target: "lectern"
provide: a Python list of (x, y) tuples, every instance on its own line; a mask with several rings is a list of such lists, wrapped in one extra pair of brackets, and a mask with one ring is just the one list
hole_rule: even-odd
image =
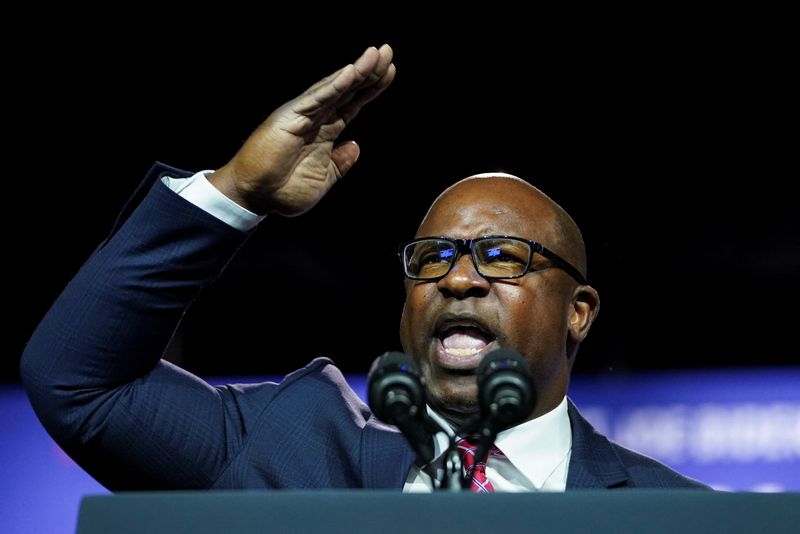
[(78, 534), (137, 533), (201, 534), (212, 533), (244, 534), (269, 532), (314, 533), (362, 533), (377, 534), (437, 532), (467, 532), (630, 533), (796, 533), (800, 532), (800, 493), (764, 494), (693, 491), (663, 491), (631, 490), (482, 495), (466, 493), (406, 494), (394, 491), (246, 491), (137, 493), (85, 497), (81, 504), (78, 526)]

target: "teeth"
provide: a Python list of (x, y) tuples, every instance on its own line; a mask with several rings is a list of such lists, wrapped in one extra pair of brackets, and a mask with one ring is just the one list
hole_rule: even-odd
[(456, 356), (470, 356), (478, 353), (482, 349), (472, 348), (446, 348), (445, 350), (448, 354)]

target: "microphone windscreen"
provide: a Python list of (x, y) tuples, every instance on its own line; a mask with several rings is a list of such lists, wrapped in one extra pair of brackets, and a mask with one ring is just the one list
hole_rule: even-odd
[[(424, 408), (425, 396), (417, 368), (412, 359), (402, 352), (391, 351), (384, 354), (376, 360), (368, 376), (368, 402), (371, 408), (378, 418), (390, 423), (396, 424), (389, 412), (387, 395), (401, 392), (406, 395), (409, 403), (414, 406), (413, 411), (418, 412)], [(393, 400), (403, 400), (393, 396)]]
[(479, 382), (489, 373), (493, 373), (503, 369), (509, 369), (517, 371), (526, 375), (530, 375), (527, 363), (521, 355), (512, 349), (501, 347), (487, 354), (479, 364), (476, 374)]
[(418, 371), (416, 365), (411, 358), (402, 352), (394, 351), (388, 351), (374, 360), (368, 373), (368, 382), (372, 381), (375, 374), (383, 374), (389, 371), (397, 370), (410, 373), (418, 376)]
[(500, 348), (488, 354), (481, 362), (477, 370), (478, 399), (483, 421), (490, 421), (497, 432), (525, 420), (535, 408), (536, 394), (532, 378), (527, 363), (519, 353), (507, 348)]
[(416, 366), (410, 357), (400, 352), (387, 352), (378, 359), (370, 373), (368, 380), (368, 400), (370, 408), (378, 419), (395, 426), (400, 430), (417, 453), (423, 464), (428, 464), (433, 458), (435, 451), (433, 436), (428, 427), (428, 419), (426, 412), (425, 392)]

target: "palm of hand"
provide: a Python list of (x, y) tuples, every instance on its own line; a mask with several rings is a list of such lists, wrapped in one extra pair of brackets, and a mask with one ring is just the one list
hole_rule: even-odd
[[(257, 212), (270, 212), (289, 216), (301, 214), (315, 206), (338, 179), (345, 174), (358, 158), (359, 148), (353, 141), (335, 146), (335, 142), (345, 127), (357, 114), (363, 106), (383, 91), (393, 80), (395, 72), (391, 48), (385, 45), (379, 50), (371, 47), (353, 64), (347, 66), (310, 87), (306, 92), (275, 110), (248, 139), (233, 159), (216, 174), (223, 174), (229, 183), (228, 190), (233, 192), (232, 197)], [(215, 184), (227, 194), (225, 188)]]

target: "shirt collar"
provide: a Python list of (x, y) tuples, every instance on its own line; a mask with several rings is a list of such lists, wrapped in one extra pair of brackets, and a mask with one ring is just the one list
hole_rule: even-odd
[(539, 489), (546, 480), (566, 457), (572, 447), (572, 435), (566, 396), (559, 405), (552, 410), (536, 418), (499, 433), (495, 441), (495, 446), (500, 449), (509, 461)]
[[(541, 488), (547, 479), (564, 459), (572, 448), (572, 427), (569, 421), (567, 397), (564, 397), (557, 406), (545, 414), (524, 423), (500, 432), (494, 442), (495, 446), (502, 451), (508, 461), (522, 473), (537, 488)], [(435, 458), (440, 458), (450, 443), (448, 435), (440, 431), (434, 438)], [(428, 406), (428, 413), (442, 425), (448, 425), (445, 420)]]

